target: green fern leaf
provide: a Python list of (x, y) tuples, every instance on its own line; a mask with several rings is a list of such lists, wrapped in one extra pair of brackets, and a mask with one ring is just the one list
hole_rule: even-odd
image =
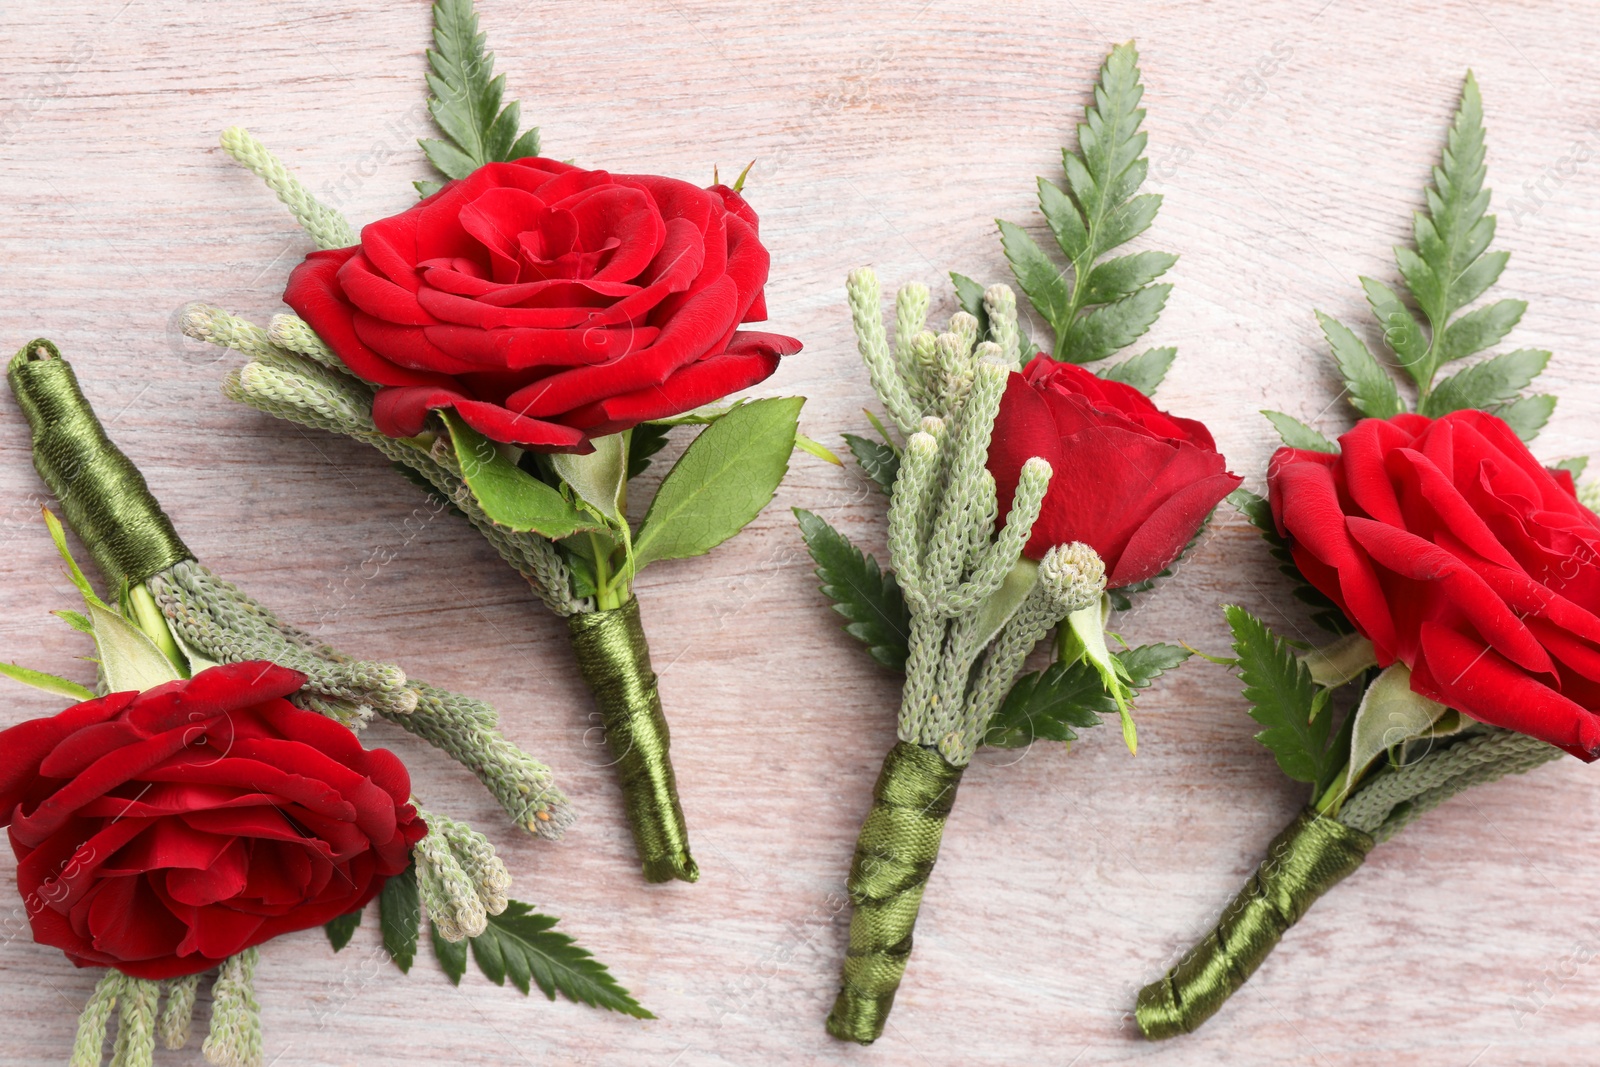
[[(472, 0), (436, 0), (433, 9), (435, 47), (426, 52), (431, 70), (426, 76), (432, 95), (429, 100), (430, 115), (448, 140), (426, 139), (418, 141), (430, 162), (446, 177), (459, 180), (486, 163), (506, 161), (539, 154), (538, 130), (533, 128), (519, 135), (520, 107), (516, 101), (502, 104), (506, 76), (493, 76), (494, 54), (484, 50), (486, 35), (478, 31), (478, 20)], [(430, 183), (418, 183), (419, 191), (426, 195), (435, 190)]]
[[(1038, 179), (1039, 207), (1067, 264), (1064, 268), (1019, 226), (999, 220), (1003, 248), (1020, 288), (1055, 333), (1054, 359), (1081, 363), (1100, 361), (1134, 342), (1152, 326), (1163, 308), (1171, 286), (1153, 284), (1177, 259), (1163, 252), (1143, 252), (1096, 261), (1149, 228), (1161, 204), (1159, 194), (1136, 195), (1147, 174), (1146, 135), (1140, 128), (1146, 112), (1139, 106), (1143, 93), (1135, 47), (1131, 43), (1116, 46), (1101, 67), (1092, 105), (1085, 108), (1085, 121), (1077, 127), (1077, 151), (1063, 149), (1066, 190), (1043, 178)], [(1144, 369), (1130, 365), (1127, 374)]]

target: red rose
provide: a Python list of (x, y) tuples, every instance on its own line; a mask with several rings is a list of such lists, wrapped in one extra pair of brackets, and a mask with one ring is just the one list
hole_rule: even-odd
[(589, 452), (589, 439), (707, 404), (771, 376), (781, 356), (800, 351), (798, 340), (773, 334), (736, 331), (739, 323), (766, 319), (763, 291), (770, 258), (759, 240), (757, 215), (726, 185), (704, 189), (670, 178), (589, 171), (544, 158), (487, 164), (401, 214), (366, 226), (357, 247), (314, 252), (291, 274), (284, 298), (357, 376), (380, 387), (372, 414), (383, 433), (404, 437), (420, 433), (430, 410), (451, 407), (470, 426), (494, 440), (552, 452)]
[(1591, 761), (1600, 755), (1600, 520), (1578, 501), (1570, 473), (1545, 469), (1502, 419), (1467, 409), (1434, 420), (1415, 414), (1363, 420), (1341, 438), (1340, 454), (1281, 449), (1273, 456), (1268, 475), (1271, 508), (1305, 579), (1336, 602), (1359, 631), (1372, 641), (1382, 667), (1400, 660), (1411, 669), (1411, 689), (1480, 721), (1529, 734)]
[(1100, 378), (1082, 367), (1038, 355), (1020, 372), (1011, 375), (999, 409), (990, 446), (988, 468), (995, 479), (1002, 509), (1010, 504), (1025, 460), (1037, 456), (1050, 462), (1054, 475), (1024, 554), (1039, 560), (1051, 547), (1078, 541), (1093, 547), (1105, 563), (1109, 588), (1126, 586), (1155, 576), (1175, 560), (1219, 501), (1242, 482), (1230, 472), (1202, 423), (1168, 415), (1132, 386)]
[(30, 720), (0, 733), (0, 813), (18, 860), (17, 879), (37, 942), (60, 948), (79, 966), (111, 966), (137, 978), (160, 979), (197, 973), (280, 934), (316, 926), (367, 904), (388, 877), (406, 869), (411, 845), (427, 831), (409, 803), (409, 776), (398, 758), (384, 750), (365, 750), (347, 728), (282, 699), (304, 684), (301, 674), (260, 661), (212, 668), (142, 693), (122, 692), (81, 703), (52, 717)]

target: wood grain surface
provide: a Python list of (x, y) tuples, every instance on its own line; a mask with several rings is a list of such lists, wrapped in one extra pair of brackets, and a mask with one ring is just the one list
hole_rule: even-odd
[[(706, 558), (653, 567), (638, 586), (673, 727), (674, 755), (702, 882), (644, 886), (560, 621), (544, 611), (471, 528), (429, 510), (374, 452), (227, 403), (217, 387), (235, 357), (181, 338), (177, 310), (200, 298), (265, 322), (308, 242), (273, 198), (216, 146), (221, 128), (244, 123), (358, 225), (413, 203), (429, 10), (426, 2), (12, 0), (0, 36), (0, 348), (51, 336), (202, 560), (331, 643), (496, 703), (514, 739), (550, 762), (582, 810), (579, 825), (557, 845), (514, 834), (470, 775), (383, 724), (367, 736), (403, 755), (428, 803), (491, 829), (526, 898), (554, 914), (661, 1018), (644, 1023), (493, 987), (474, 972), (454, 989), (429, 960), (405, 977), (383, 960), (372, 921), (339, 956), (316, 930), (269, 943), (259, 972), (270, 1062), (277, 1064), (1195, 1064), (1583, 1065), (1600, 1060), (1599, 798), (1593, 771), (1570, 759), (1473, 792), (1422, 819), (1316, 907), (1240, 994), (1197, 1036), (1156, 1046), (1138, 1039), (1128, 1018), (1135, 992), (1201, 934), (1303, 799), (1256, 742), (1230, 674), (1195, 660), (1142, 698), (1138, 758), (1102, 729), (1076, 747), (979, 756), (952, 818), (889, 1033), (870, 1050), (836, 1043), (822, 1032), (845, 942), (844, 875), (878, 762), (893, 739), (897, 684), (843, 634), (817, 591), (789, 507), (813, 508), (865, 543), (882, 545), (883, 501), (858, 473), (799, 456), (777, 501), (744, 535)], [(1514, 252), (1500, 289), (1531, 304), (1514, 342), (1555, 351), (1545, 383), (1562, 401), (1536, 452), (1550, 460), (1596, 448), (1600, 171), (1600, 9), (1581, 0), (1185, 2), (841, 0), (482, 0), (490, 45), (553, 157), (705, 181), (757, 159), (749, 190), (772, 254), (771, 326), (806, 343), (760, 391), (809, 395), (803, 430), (835, 446), (873, 400), (848, 330), (843, 275), (870, 262), (890, 287), (919, 278), (952, 310), (945, 270), (1006, 278), (994, 217), (1039, 224), (1033, 176), (1052, 175), (1108, 45), (1137, 37), (1146, 77), (1152, 184), (1166, 203), (1144, 245), (1180, 253), (1172, 299), (1151, 340), (1181, 349), (1159, 401), (1210, 424), (1234, 468), (1257, 488), (1275, 437), (1257, 409), (1282, 408), (1333, 434), (1348, 424), (1311, 309), (1366, 322), (1357, 275), (1394, 279), (1390, 245), (1405, 238), (1467, 67), (1483, 82), (1501, 246)], [(74, 598), (45, 534), (21, 415), (0, 402), (0, 657), (88, 681), (84, 640), (46, 614)], [(1131, 640), (1180, 640), (1224, 651), (1220, 603), (1240, 602), (1296, 634), (1311, 629), (1253, 533), (1228, 508), (1179, 573), (1115, 626)], [(0, 1065), (63, 1063), (93, 978), (29, 939), (8, 909), (0, 962)], [(51, 697), (9, 688), (0, 726), (56, 710)], [(197, 1040), (158, 1064), (202, 1063)]]

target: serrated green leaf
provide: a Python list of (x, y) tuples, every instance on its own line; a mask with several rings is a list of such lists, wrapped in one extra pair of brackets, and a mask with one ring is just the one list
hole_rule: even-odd
[(627, 476), (630, 480), (641, 474), (650, 466), (651, 458), (665, 446), (672, 427), (659, 425), (652, 423), (640, 423), (628, 431), (629, 441), (627, 465)]
[(1148, 251), (1108, 259), (1098, 264), (1090, 271), (1082, 300), (1086, 304), (1102, 304), (1133, 294), (1166, 272), (1178, 259), (1177, 255), (1161, 252)]
[(1520, 398), (1497, 409), (1494, 413), (1509, 425), (1512, 430), (1525, 442), (1532, 441), (1547, 423), (1556, 406), (1557, 398), (1549, 395), (1535, 395)]
[[(1085, 109), (1085, 122), (1078, 127), (1078, 147), (1091, 183), (1085, 190), (1074, 184), (1074, 192), (1084, 212), (1090, 234), (1094, 234), (1100, 222), (1125, 199), (1129, 192), (1124, 183), (1124, 175), (1142, 157), (1147, 136), (1138, 131), (1146, 113), (1138, 107), (1143, 94), (1135, 47), (1128, 43), (1115, 46), (1101, 67), (1099, 81), (1094, 90), (1094, 105)], [(1096, 242), (1096, 255), (1112, 247)]]
[(816, 514), (796, 507), (795, 514), (808, 550), (814, 560), (823, 595), (833, 601), (833, 609), (848, 620), (843, 630), (866, 645), (873, 660), (893, 670), (904, 670), (911, 620), (893, 572), (882, 571), (874, 558), (856, 548), (847, 538)]
[(1519, 322), (1526, 310), (1526, 301), (1511, 299), (1503, 299), (1462, 315), (1450, 323), (1438, 343), (1438, 364), (1443, 364), (1481, 352), (1499, 343)]
[(686, 450), (662, 482), (634, 541), (635, 570), (657, 560), (683, 558), (704, 554), (731, 537), (754, 519), (772, 498), (788, 467), (804, 397), (782, 397), (750, 401), (727, 413), (706, 428)]
[(1162, 194), (1142, 194), (1133, 198), (1110, 214), (1102, 224), (1096, 236), (1096, 247), (1108, 250), (1120, 246), (1146, 231), (1153, 222), (1163, 201)]
[(0, 663), (0, 674), (13, 680), (40, 690), (79, 701), (88, 700), (94, 698), (94, 693), (83, 686), (66, 679), (57, 676), (8, 663)]
[(348, 945), (360, 924), (362, 916), (362, 909), (358, 909), (324, 923), (324, 929), (334, 952), (339, 952)]
[(978, 320), (979, 326), (976, 337), (981, 341), (987, 337), (989, 327), (987, 310), (984, 304), (984, 286), (967, 276), (951, 271), (949, 275), (956, 292), (959, 305), (966, 312)]
[(1016, 680), (1001, 706), (991, 718), (984, 737), (984, 745), (1000, 748), (1021, 748), (1036, 740), (1070, 742), (1077, 738), (1075, 730), (1100, 725), (1104, 714), (1116, 714), (1117, 709), (1095, 668), (1079, 659), (1069, 664), (1053, 664), (1042, 671), (1024, 674)]
[(1354, 333), (1335, 319), (1318, 311), (1316, 317), (1331, 348), (1341, 377), (1345, 383), (1351, 403), (1361, 414), (1376, 418), (1388, 418), (1405, 410), (1393, 380)]
[[(1081, 659), (1067, 664), (1054, 664), (1042, 671), (1020, 676), (987, 727), (984, 743), (993, 747), (1018, 748), (1037, 740), (1069, 742), (1076, 738), (1074, 728), (1085, 728), (1100, 724), (1102, 715), (1118, 714), (1118, 707), (1097, 670)], [(1135, 689), (1146, 687), (1164, 671), (1175, 668), (1189, 657), (1190, 651), (1175, 645), (1155, 644), (1128, 649), (1116, 655), (1128, 684)]]
[(1278, 534), (1269, 503), (1266, 499), (1245, 488), (1238, 488), (1229, 493), (1225, 499), (1246, 517), (1262, 534), (1277, 538)]
[(1153, 394), (1174, 362), (1177, 352), (1176, 347), (1160, 347), (1150, 349), (1136, 356), (1130, 357), (1098, 373), (1100, 378), (1124, 382), (1148, 396)]
[(403, 973), (408, 973), (414, 961), (420, 934), (421, 913), (418, 885), (414, 866), (409, 865), (402, 873), (388, 878), (379, 893), (380, 928), (385, 951)]
[(862, 470), (887, 494), (891, 493), (900, 465), (900, 458), (897, 452), (889, 445), (846, 432), (843, 437)]
[(1022, 228), (1003, 220), (997, 220), (1002, 237), (1003, 250), (1019, 285), (1036, 309), (1059, 335), (1067, 328), (1074, 314), (1071, 291), (1062, 271)]
[(427, 157), (442, 174), (453, 179), (463, 178), (483, 164), (538, 154), (539, 144), (536, 129), (517, 136), (520, 119), (520, 106), (512, 101), (501, 108), (506, 77), (493, 75), (494, 55), (484, 50), (485, 35), (478, 32), (478, 20), (472, 0), (438, 0), (433, 4), (434, 46), (426, 52), (431, 71), (425, 76), (432, 95), (428, 103), (431, 116), (449, 141), (426, 139), (419, 141)]
[(507, 162), (522, 158), (533, 157), (540, 155), (541, 147), (540, 137), (538, 128), (530, 128), (522, 133), (512, 145), (504, 157)]
[(430, 163), (440, 172), (450, 179), (455, 180), (467, 177), (479, 166), (472, 157), (449, 142), (437, 139), (419, 139), (418, 143)]
[(466, 970), (469, 944), (467, 939), (453, 942), (442, 937), (436, 925), (430, 918), (429, 927), (430, 941), (435, 958), (453, 986), (458, 986)]
[(1320, 689), (1312, 682), (1309, 671), (1287, 643), (1271, 633), (1264, 623), (1240, 607), (1230, 606), (1223, 608), (1231, 628), (1239, 673), (1245, 684), (1244, 698), (1252, 704), (1250, 715), (1265, 728), (1255, 738), (1272, 751), (1282, 771), (1294, 780), (1310, 783), (1318, 781), (1336, 757), (1328, 748), (1331, 714), (1314, 715)]
[[(1147, 229), (1160, 207), (1160, 195), (1135, 195), (1148, 173), (1148, 162), (1143, 156), (1148, 136), (1139, 130), (1146, 113), (1138, 106), (1143, 94), (1135, 47), (1130, 43), (1116, 46), (1101, 66), (1092, 104), (1085, 109), (1085, 121), (1077, 127), (1078, 150), (1062, 149), (1068, 192), (1041, 177), (1038, 181), (1039, 206), (1070, 265), (1062, 269), (1019, 228), (1001, 221), (1002, 244), (1023, 292), (1055, 332), (1054, 359), (1085, 363), (1105, 358), (1144, 334), (1161, 312), (1171, 286), (1148, 284), (1171, 267), (1176, 258), (1163, 252), (1145, 252), (1117, 258), (1096, 266), (1095, 260)], [(1130, 362), (1128, 375), (1142, 368)]]
[(412, 183), (419, 195), (419, 197), (424, 199), (440, 191), (448, 183), (444, 182), (425, 180), (419, 180)]
[(552, 539), (559, 539), (575, 532), (604, 529), (604, 523), (582, 512), (554, 488), (528, 473), (501, 452), (494, 443), (468, 426), (452, 411), (444, 410), (439, 412), (449, 432), (463, 479), (486, 515), (497, 524), (521, 532), (533, 531)]
[(595, 450), (587, 455), (552, 454), (549, 458), (556, 473), (582, 501), (616, 525), (623, 521), (629, 450), (621, 433), (591, 438)]
[(1123, 298), (1078, 317), (1065, 333), (1058, 333), (1055, 358), (1080, 364), (1097, 361), (1132, 343), (1145, 333), (1160, 315), (1171, 289), (1171, 284), (1164, 283), (1149, 286)]
[(1329, 453), (1339, 452), (1338, 446), (1318, 431), (1297, 419), (1280, 412), (1264, 409), (1261, 413), (1274, 425), (1285, 445), (1291, 448)]
[(1529, 386), (1534, 378), (1545, 369), (1551, 354), (1543, 350), (1522, 349), (1492, 357), (1474, 364), (1437, 384), (1422, 405), (1422, 413), (1434, 418), (1457, 410), (1472, 409), (1491, 411), (1516, 399), (1521, 390)]
[(1553, 469), (1558, 469), (1567, 471), (1575, 481), (1582, 476), (1589, 462), (1589, 456), (1576, 456), (1561, 460), (1551, 465)]
[[(1090, 237), (1077, 207), (1067, 193), (1042, 176), (1037, 179), (1039, 206), (1059, 246), (1068, 259), (1075, 262), (1087, 253), (1091, 244)], [(1064, 153), (1068, 159), (1071, 153)]]
[(569, 937), (552, 931), (558, 919), (533, 912), (529, 905), (513, 899), (501, 914), (489, 916), (485, 933), (471, 939), (473, 957), (487, 978), (501, 986), (507, 977), (526, 995), (534, 984), (552, 1001), (558, 991), (569, 1000), (643, 1019), (655, 1017), (636, 1002), (601, 963)]
[(1361, 277), (1360, 281), (1366, 294), (1370, 306), (1382, 329), (1384, 340), (1401, 367), (1421, 385), (1429, 379), (1431, 372), (1428, 357), (1428, 342), (1419, 323), (1395, 292), (1383, 283), (1367, 277)]
[(1442, 326), (1451, 312), (1469, 302), (1473, 296), (1463, 297), (1462, 280), (1492, 239), (1493, 223), (1483, 224), (1489, 198), (1483, 185), (1486, 175), (1481, 96), (1475, 79), (1469, 71), (1439, 166), (1434, 168), (1434, 188), (1428, 191), (1428, 229), (1417, 249), (1435, 277), (1445, 282), (1438, 305), (1423, 308), (1436, 326)]

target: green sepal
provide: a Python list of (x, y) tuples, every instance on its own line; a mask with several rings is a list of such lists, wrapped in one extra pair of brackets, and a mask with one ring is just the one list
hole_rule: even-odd
[(95, 695), (92, 691), (74, 682), (57, 676), (8, 663), (0, 663), (0, 674), (13, 680), (37, 689), (60, 696), (68, 697), (81, 702), (92, 699)]
[(1105, 692), (1114, 700), (1121, 722), (1123, 738), (1131, 755), (1137, 753), (1137, 736), (1129, 705), (1133, 692), (1127, 670), (1110, 652), (1105, 641), (1104, 620), (1110, 608), (1103, 597), (1101, 601), (1068, 615), (1061, 628), (1058, 663), (1085, 662), (1097, 672)]
[(623, 434), (610, 434), (590, 439), (595, 451), (584, 455), (553, 454), (549, 457), (554, 471), (579, 499), (615, 526), (619, 526), (624, 522), (628, 461), (628, 447)]

